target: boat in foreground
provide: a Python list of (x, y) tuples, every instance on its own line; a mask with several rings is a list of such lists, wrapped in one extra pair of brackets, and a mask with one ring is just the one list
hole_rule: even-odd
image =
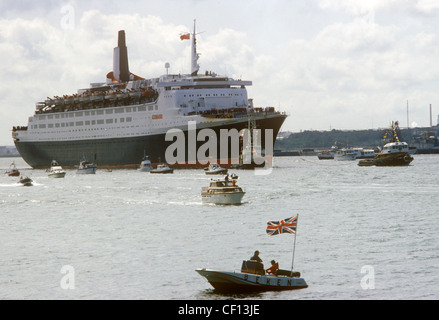
[(238, 186), (236, 182), (239, 177), (234, 174), (229, 178), (227, 174), (224, 178), (210, 179), (210, 185), (207, 187), (202, 187), (201, 194), (203, 203), (219, 204), (230, 205), (240, 205), (245, 194), (241, 187)]
[(64, 178), (66, 174), (66, 171), (60, 166), (56, 160), (54, 160), (51, 162), (51, 166), (49, 170), (48, 168), (48, 177), (55, 178)]
[[(274, 291), (289, 290), (307, 288), (308, 286), (305, 280), (301, 278), (299, 272), (293, 272), (285, 270), (280, 270), (275, 274), (265, 274), (262, 264), (255, 261), (243, 261), (243, 266), (240, 272), (221, 271), (210, 269), (196, 269), (195, 271), (205, 278), (218, 292), (235, 292), (233, 293), (248, 292)], [(259, 264), (261, 268), (247, 268), (244, 266), (256, 265)]]
[(291, 270), (285, 270), (279, 269), (279, 264), (272, 260), (270, 268), (265, 269), (261, 259), (259, 257), (259, 251), (255, 251), (255, 254), (248, 260), (243, 260), (240, 272), (222, 271), (204, 268), (195, 270), (209, 282), (214, 287), (216, 291), (236, 293), (243, 292), (251, 292), (289, 290), (307, 288), (308, 286), (306, 282), (301, 276), (299, 272), (294, 272), (294, 260), (298, 214), (297, 216), (277, 221), (268, 221), (267, 226), (266, 233), (271, 236), (286, 233), (295, 235), (294, 240), (293, 256)]
[(219, 292), (231, 292), (235, 293), (246, 292), (275, 291), (300, 289), (309, 287), (303, 278), (297, 277), (278, 276), (272, 275), (259, 275), (246, 273), (236, 272), (219, 271), (210, 269), (195, 269), (202, 276)]
[(385, 135), (386, 138), (388, 136), (392, 138), (389, 143), (385, 144), (383, 150), (376, 155), (373, 159), (369, 159), (361, 160), (358, 163), (359, 166), (408, 166), (414, 159), (410, 154), (409, 145), (405, 142), (401, 142), (398, 137), (400, 132), (397, 120), (394, 124), (393, 121), (390, 130)]

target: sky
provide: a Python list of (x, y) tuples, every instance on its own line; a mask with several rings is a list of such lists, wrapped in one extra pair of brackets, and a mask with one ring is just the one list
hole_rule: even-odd
[(165, 63), (170, 62), (169, 73), (190, 73), (190, 41), (180, 41), (179, 35), (192, 29), (196, 18), (200, 72), (208, 71), (254, 82), (247, 90), (257, 107), (273, 106), (289, 115), (281, 131), (374, 129), (387, 127), (396, 119), (402, 127), (430, 126), (430, 104), (432, 104), (433, 125), (437, 124), (439, 109), (439, 0), (186, 0), (137, 1), (61, 0), (0, 0), (0, 145), (13, 145), (11, 134), (12, 126), (26, 126), (28, 118), (35, 112), (35, 103), (57, 95), (72, 94), (94, 82), (104, 82), (106, 74), (111, 71), (113, 49), (117, 44), (117, 30), (125, 30), (127, 43), (130, 71), (145, 78), (158, 77), (166, 72)]

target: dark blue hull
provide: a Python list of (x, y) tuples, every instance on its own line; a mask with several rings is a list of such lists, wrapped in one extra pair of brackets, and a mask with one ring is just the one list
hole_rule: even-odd
[[(174, 141), (165, 141), (165, 134), (127, 138), (116, 138), (89, 140), (85, 140), (54, 142), (33, 142), (15, 141), (16, 147), (22, 158), (33, 168), (48, 168), (52, 160), (56, 160), (62, 166), (67, 168), (77, 166), (82, 158), (85, 157), (91, 162), (97, 163), (98, 167), (103, 168), (138, 168), (145, 154), (148, 155), (150, 160), (154, 164), (166, 162), (165, 155), (166, 150)], [(279, 130), (287, 116), (279, 114), (275, 117), (261, 119), (256, 121), (256, 127), (264, 132), (265, 129), (273, 129), (273, 146)], [(236, 129), (239, 131), (248, 127), (248, 120), (244, 120), (239, 123), (209, 128), (214, 130), (219, 138), (220, 129)], [(194, 164), (178, 163), (173, 167), (201, 167), (207, 165), (198, 163)], [(187, 153), (188, 148), (186, 147), (185, 160), (197, 158), (195, 157), (190, 157)], [(265, 146), (265, 138), (263, 134), (262, 139), (262, 146)], [(205, 143), (204, 142), (197, 142), (197, 148)], [(218, 155), (220, 155), (218, 144)], [(187, 132), (185, 132), (187, 142)]]

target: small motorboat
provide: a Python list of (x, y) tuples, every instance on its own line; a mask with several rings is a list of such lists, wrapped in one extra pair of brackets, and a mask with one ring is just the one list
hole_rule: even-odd
[(173, 173), (173, 169), (168, 166), (167, 164), (160, 164), (154, 169), (150, 170), (150, 173), (153, 174), (168, 174)]
[(66, 176), (66, 171), (60, 166), (56, 160), (52, 160), (50, 169), (47, 170), (48, 174), (49, 177), (54, 178), (64, 178), (65, 174)]
[[(295, 235), (293, 253), (293, 261), (291, 270), (285, 270), (279, 269), (279, 265), (273, 259), (271, 268), (265, 269), (261, 259), (254, 256), (248, 260), (243, 260), (240, 272), (236, 271), (222, 271), (204, 268), (194, 270), (202, 276), (214, 287), (216, 291), (230, 293), (251, 292), (274, 291), (300, 289), (308, 287), (307, 283), (301, 276), (300, 272), (293, 271), (298, 216), (278, 221), (269, 221), (267, 224), (267, 234), (271, 236), (286, 233)], [(260, 252), (255, 251), (255, 255)]]
[(16, 168), (15, 162), (12, 162), (10, 166), (9, 170), (8, 170), (4, 173), (9, 175), (7, 176), (18, 176), (20, 175), (20, 171)]
[(94, 163), (92, 163), (88, 162), (84, 157), (83, 160), (81, 160), (77, 170), (78, 175), (79, 174), (95, 174), (97, 169), (97, 165)]
[(230, 205), (240, 205), (245, 193), (242, 188), (238, 186), (236, 182), (239, 176), (232, 174), (230, 178), (227, 174), (224, 178), (214, 179), (210, 179), (210, 185), (207, 187), (202, 187), (201, 194), (203, 203), (219, 204)]
[(227, 174), (228, 171), (229, 170), (220, 166), (216, 163), (212, 163), (214, 164), (210, 164), (207, 168), (204, 169), (206, 175), (212, 175)]
[(195, 271), (205, 278), (215, 289), (217, 292), (232, 293), (252, 292), (271, 291), (290, 290), (307, 288), (308, 286), (305, 280), (300, 277), (300, 273), (283, 270), (278, 270), (277, 274), (266, 274), (261, 262), (246, 260), (248, 261), (243, 261), (243, 265), (240, 272), (226, 271), (221, 271), (210, 269), (196, 269)]
[(20, 179), (18, 183), (20, 183), (24, 186), (33, 186), (33, 180), (26, 176), (27, 177), (20, 177)]
[(140, 166), (139, 171), (144, 172), (150, 172), (153, 168), (148, 156), (144, 156), (141, 162)]

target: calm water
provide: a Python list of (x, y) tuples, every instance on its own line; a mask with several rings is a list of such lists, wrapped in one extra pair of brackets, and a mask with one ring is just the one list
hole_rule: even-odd
[[(417, 155), (411, 166), (403, 168), (358, 167), (355, 162), (320, 161), (315, 157), (289, 157), (275, 158), (274, 169), (270, 175), (258, 176), (250, 171), (234, 171), (240, 176), (239, 184), (247, 190), (242, 206), (214, 206), (201, 204), (200, 189), (209, 182), (202, 170), (178, 170), (172, 175), (153, 175), (132, 170), (98, 171), (96, 175), (77, 175), (70, 169), (64, 179), (49, 179), (45, 170), (31, 170), (21, 158), (0, 158), (0, 299), (226, 299), (230, 297), (213, 293), (209, 284), (193, 270), (201, 267), (239, 271), (242, 260), (249, 258), (257, 248), (267, 266), (271, 259), (279, 260), (281, 268), (290, 268), (294, 235), (266, 236), (265, 223), (299, 214), (295, 267), (307, 281), (309, 288), (295, 291), (273, 292), (233, 297), (240, 299), (439, 299), (439, 226), (437, 222), (439, 202), (439, 156)], [(3, 174), (12, 160), (37, 184), (32, 187), (23, 187), (17, 184), (18, 179)], [(74, 267), (74, 290), (66, 290), (61, 287), (63, 265)], [(362, 289), (361, 282), (366, 275), (374, 276), (374, 289)], [(371, 267), (367, 273), (360, 272), (365, 265)]]

